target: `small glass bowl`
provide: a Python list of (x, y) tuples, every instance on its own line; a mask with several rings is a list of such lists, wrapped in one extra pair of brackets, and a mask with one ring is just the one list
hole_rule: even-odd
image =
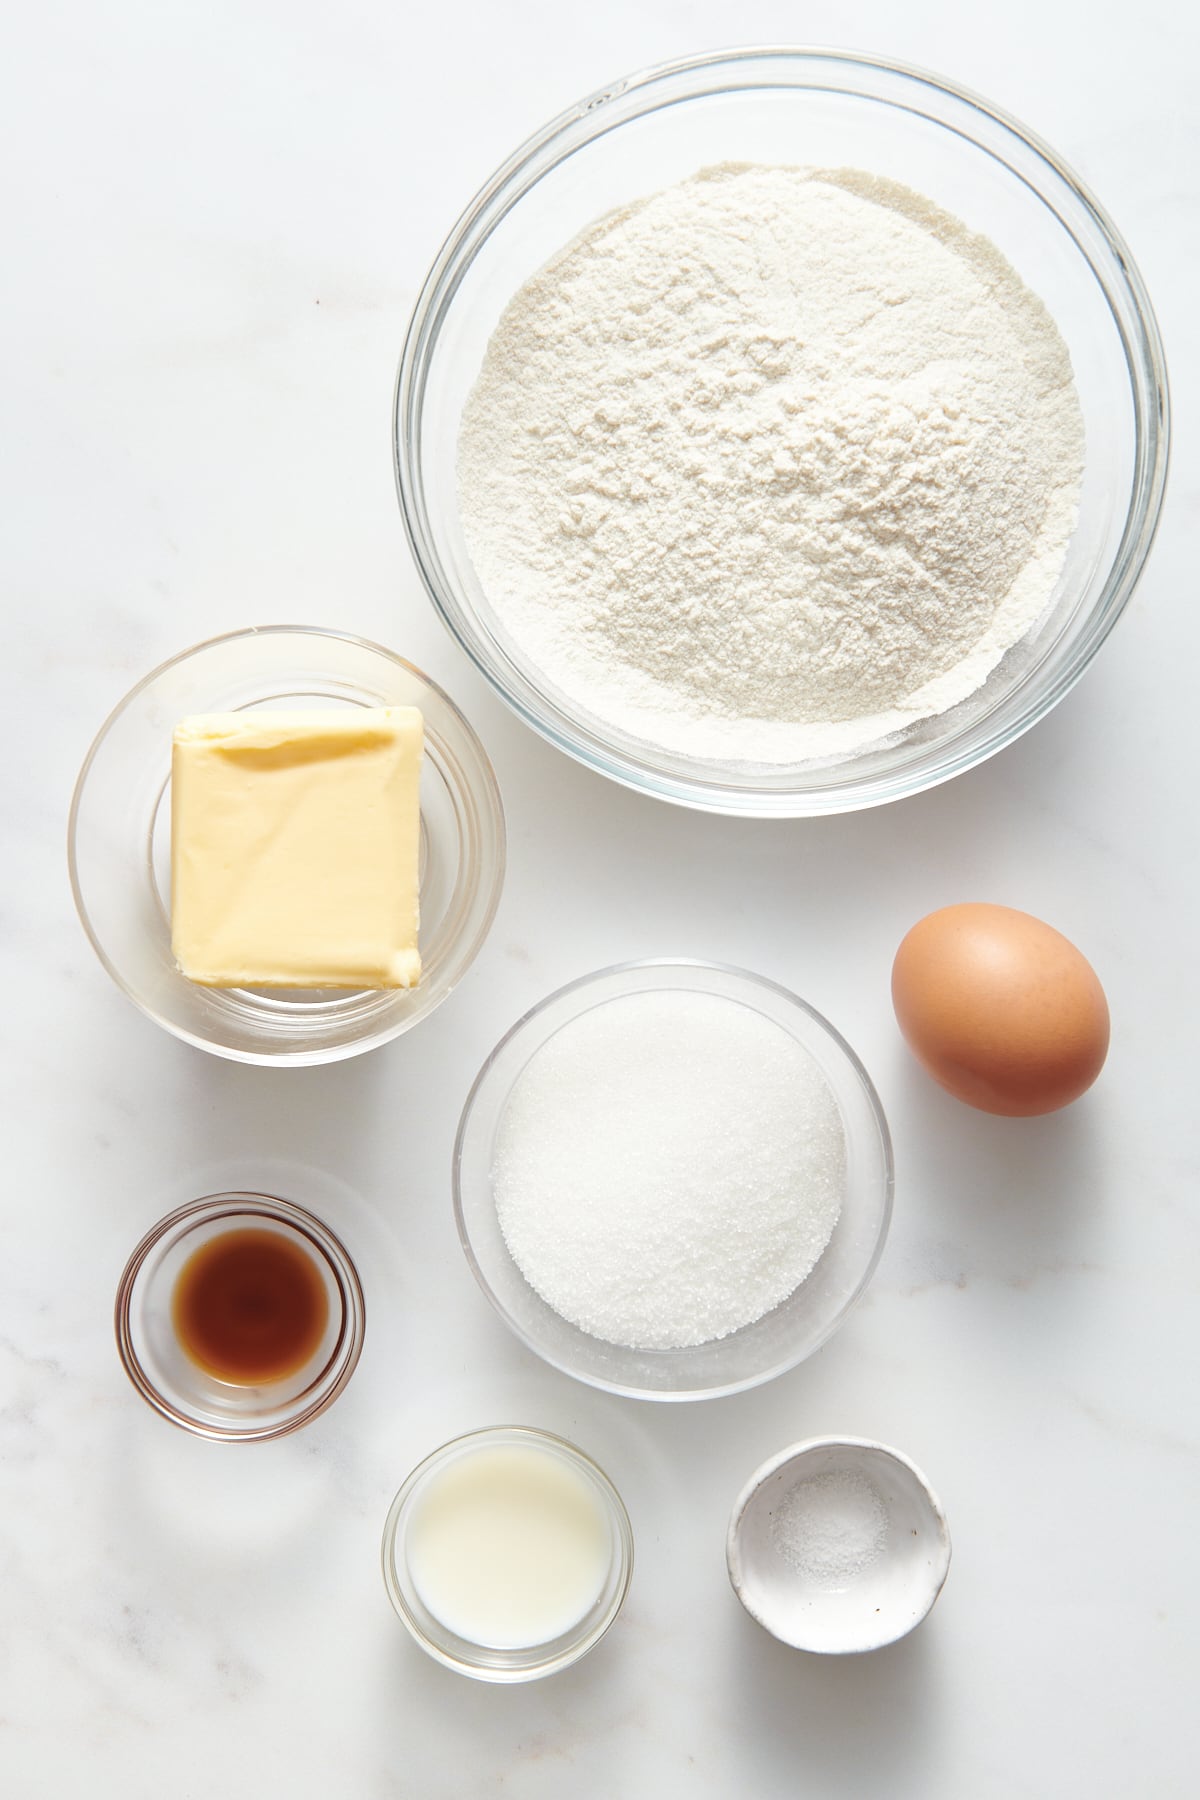
[[(573, 1444), (553, 1434), (530, 1427), (504, 1426), (482, 1429), (454, 1439), (429, 1455), (412, 1471), (394, 1499), (385, 1522), (382, 1544), (383, 1577), (392, 1605), (418, 1644), (434, 1659), (463, 1674), (494, 1683), (521, 1683), (555, 1673), (579, 1660), (599, 1642), (619, 1614), (631, 1582), (634, 1556), (633, 1534), (626, 1508), (617, 1490), (603, 1470)], [(548, 1642), (518, 1649), (499, 1649), (463, 1638), (446, 1627), (425, 1605), (414, 1582), (408, 1554), (408, 1534), (415, 1512), (430, 1484), (452, 1462), (483, 1448), (532, 1445), (558, 1458), (583, 1478), (598, 1500), (609, 1524), (611, 1555), (607, 1574), (594, 1604), (572, 1630)]]
[[(347, 1385), (357, 1365), (365, 1336), (365, 1302), (356, 1268), (341, 1241), (315, 1216), (286, 1200), (266, 1195), (232, 1192), (203, 1197), (178, 1208), (158, 1222), (137, 1245), (121, 1277), (115, 1304), (115, 1329), (120, 1359), (133, 1385), (151, 1407), (174, 1425), (211, 1440), (249, 1442), (278, 1438), (305, 1426), (331, 1405)], [(320, 1273), (328, 1301), (328, 1320), (321, 1344), (308, 1363), (292, 1376), (255, 1387), (223, 1381), (195, 1365), (180, 1348), (171, 1317), (175, 1284), (189, 1257), (212, 1237), (247, 1228), (277, 1232), (299, 1246)]]
[[(557, 117), (513, 153), (470, 203), (441, 250), (419, 295), (400, 361), (394, 401), (394, 454), (400, 509), (418, 568), (442, 620), (509, 706), (548, 741), (613, 779), (660, 797), (707, 810), (763, 816), (807, 816), (868, 807), (924, 790), (990, 757), (1043, 717), (1071, 688), (1113, 627), (1137, 581), (1155, 534), (1165, 486), (1169, 438), (1167, 378), (1162, 346), (1150, 302), (1128, 248), (1096, 200), (1053, 150), (999, 109), (938, 77), (871, 56), (790, 48), (750, 48), (698, 55), (617, 80)], [(624, 732), (557, 690), (506, 630), (481, 587), (467, 552), (458, 503), (456, 456), (462, 412), (503, 309), (525, 281), (598, 218), (712, 165), (740, 162), (865, 169), (910, 187), (994, 242), (1053, 316), (1071, 356), (1088, 439), (1080, 515), (1060, 580), (1043, 617), (962, 704), (842, 759), (792, 764), (709, 761), (678, 755)]]
[[(753, 1473), (734, 1504), (727, 1535), (726, 1558), (731, 1587), (746, 1610), (766, 1631), (791, 1647), (822, 1654), (858, 1654), (881, 1648), (905, 1636), (926, 1617), (944, 1586), (951, 1558), (950, 1534), (941, 1505), (923, 1474), (907, 1457), (875, 1440), (819, 1438), (792, 1445), (769, 1459)], [(882, 1541), (862, 1569), (834, 1573), (793, 1567), (777, 1545), (773, 1529), (780, 1504), (797, 1481), (841, 1477), (870, 1482), (882, 1512)], [(853, 1537), (853, 1522), (842, 1519), (843, 1532)]]
[[(326, 1063), (370, 1050), (413, 1027), (451, 993), (483, 945), (498, 904), (506, 862), (503, 810), (494, 771), (475, 733), (448, 696), (416, 668), (379, 645), (317, 628), (265, 627), (212, 639), (163, 664), (134, 688), (101, 728), (78, 778), (69, 820), (68, 849), (72, 887), (81, 920), (102, 963), (119, 986), (148, 1016), (185, 1041), (232, 1060), (272, 1066)], [(421, 772), (420, 984), (405, 991), (216, 989), (194, 984), (183, 975), (172, 956), (170, 924), (170, 793), (172, 738), (178, 720), (191, 712), (314, 706), (418, 706), (425, 719), (425, 752)]]
[[(581, 978), (552, 994), (518, 1021), (494, 1048), (471, 1089), (460, 1122), (453, 1159), (454, 1206), (460, 1241), (483, 1292), (516, 1335), (551, 1365), (596, 1387), (632, 1397), (669, 1401), (697, 1400), (742, 1391), (772, 1379), (807, 1358), (838, 1328), (864, 1289), (880, 1258), (890, 1218), (894, 1179), (890, 1137), (880, 1102), (868, 1075), (849, 1045), (820, 1014), (781, 986), (743, 970), (701, 961), (659, 960), (619, 965)], [(833, 1090), (846, 1132), (847, 1174), (842, 1210), (830, 1241), (813, 1270), (792, 1294), (761, 1319), (728, 1335), (690, 1349), (642, 1350), (612, 1344), (586, 1333), (553, 1310), (530, 1285), (508, 1251), (496, 1214), (491, 1175), (495, 1141), (513, 1086), (537, 1051), (562, 1027), (595, 1007), (628, 995), (663, 990), (704, 993), (745, 1005), (790, 1033), (814, 1058)]]

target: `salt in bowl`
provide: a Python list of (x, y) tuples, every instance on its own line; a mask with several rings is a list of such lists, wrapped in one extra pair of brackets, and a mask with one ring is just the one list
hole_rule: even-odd
[(781, 1642), (796, 1648), (827, 1654), (848, 1654), (878, 1649), (904, 1636), (925, 1618), (943, 1587), (951, 1556), (950, 1536), (940, 1504), (921, 1472), (905, 1456), (873, 1440), (818, 1438), (792, 1445), (767, 1460), (750, 1478), (734, 1505), (727, 1537), (727, 1567), (735, 1594), (752, 1617)]

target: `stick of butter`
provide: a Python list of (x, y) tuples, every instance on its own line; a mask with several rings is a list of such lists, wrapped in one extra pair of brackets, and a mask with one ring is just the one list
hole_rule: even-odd
[(248, 711), (187, 717), (174, 730), (171, 816), (172, 950), (185, 977), (204, 986), (409, 988), (421, 977), (418, 947), (419, 774), (423, 750), (423, 718), (415, 707), (311, 711)]

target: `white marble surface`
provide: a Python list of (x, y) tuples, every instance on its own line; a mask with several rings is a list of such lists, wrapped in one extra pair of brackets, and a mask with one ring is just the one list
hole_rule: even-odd
[[(0, 1282), (0, 1787), (7, 1800), (84, 1794), (386, 1798), (881, 1795), (893, 1800), (1193, 1794), (1196, 1744), (1196, 845), (1197, 245), (1196, 30), (1175, 0), (995, 8), (617, 0), (585, 10), (540, 0), (440, 5), (45, 0), (7, 12), (0, 69), (4, 529), (6, 1149)], [(669, 54), (800, 33), (925, 63), (984, 92), (1041, 131), (1085, 175), (1129, 237), (1160, 311), (1180, 421), (1167, 515), (1151, 566), (1118, 632), (1077, 691), (1018, 746), (950, 787), (878, 813), (789, 826), (727, 822), (665, 808), (601, 782), (537, 742), (493, 698), (434, 620), (408, 559), (392, 491), (389, 392), (406, 316), (429, 258), (464, 200), (522, 135), (604, 79)], [(480, 1059), (518, 1012), (566, 978), (619, 958), (671, 953), (726, 957), (790, 983), (843, 1028), (872, 1070), (893, 1123), (900, 1174), (894, 1230), (869, 1297), (827, 1349), (772, 1387), (711, 1406), (660, 1409), (595, 1394), (545, 1369), (508, 1337), (469, 1278), (449, 1215), (448, 1161), (459, 1106)], [(492, 750), (509, 807), (512, 869), (494, 935), (470, 980), (420, 1031), (369, 1058), (313, 1072), (263, 1072), (208, 1059), (157, 1032), (109, 984), (73, 916), (64, 864), (65, 817), (74, 774), (100, 719), (135, 679), (173, 651), (223, 628), (283, 620), (341, 625), (393, 644), (450, 687)], [(506, 1418), (572, 1435), (608, 1466), (629, 1501), (640, 1553), (628, 1611), (597, 1653), (561, 1678), (509, 1691), (463, 1682), (422, 1657), (389, 1611), (377, 1543), (391, 1493), (420, 1454), (457, 1430)], [(131, 1243), (171, 1203), (217, 1185), (259, 1182), (317, 1205), (352, 1244), (369, 1290), (368, 1348), (348, 1394), (315, 1428), (273, 1448), (215, 1449), (159, 1424), (124, 1382), (111, 1342), (112, 1289)], [(925, 1466), (950, 1515), (956, 1555), (942, 1600), (915, 1636), (868, 1659), (824, 1662), (780, 1649), (741, 1614), (726, 1585), (721, 1546), (729, 1503), (754, 1463), (792, 1438), (831, 1431), (883, 1437)], [(926, 909), (963, 895), (1007, 901), (1051, 919), (1087, 949), (1108, 984), (1115, 1024), (1111, 1061), (1091, 1097), (1061, 1116), (1017, 1124), (969, 1114), (924, 1082), (901, 1049), (888, 1006), (889, 961), (903, 929)]]

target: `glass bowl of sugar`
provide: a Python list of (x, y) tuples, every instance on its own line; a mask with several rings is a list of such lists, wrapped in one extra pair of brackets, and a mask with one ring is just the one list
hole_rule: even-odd
[(738, 969), (693, 960), (630, 963), (589, 975), (553, 993), (513, 1026), (489, 1056), (466, 1101), (453, 1156), (454, 1205), (461, 1243), (482, 1290), (514, 1333), (550, 1364), (594, 1386), (637, 1398), (684, 1401), (738, 1392), (780, 1375), (816, 1350), (843, 1322), (878, 1264), (890, 1218), (894, 1175), (889, 1131), (873, 1084), (852, 1049), (818, 1013), (776, 983)]
[(516, 151), (467, 207), (426, 278), (403, 349), (395, 392), (394, 453), (400, 508), (421, 576), (443, 621), (509, 705), (548, 741), (611, 778), (660, 797), (716, 812), (800, 817), (867, 807), (923, 790), (981, 762), (1037, 722), (1074, 684), (1124, 609), (1153, 541), (1164, 491), (1169, 439), (1166, 370), (1153, 312), (1130, 252), (1098, 203), (1051, 149), (1002, 112), (944, 80), (868, 56), (752, 49), (694, 57), (621, 80), (558, 117)]

